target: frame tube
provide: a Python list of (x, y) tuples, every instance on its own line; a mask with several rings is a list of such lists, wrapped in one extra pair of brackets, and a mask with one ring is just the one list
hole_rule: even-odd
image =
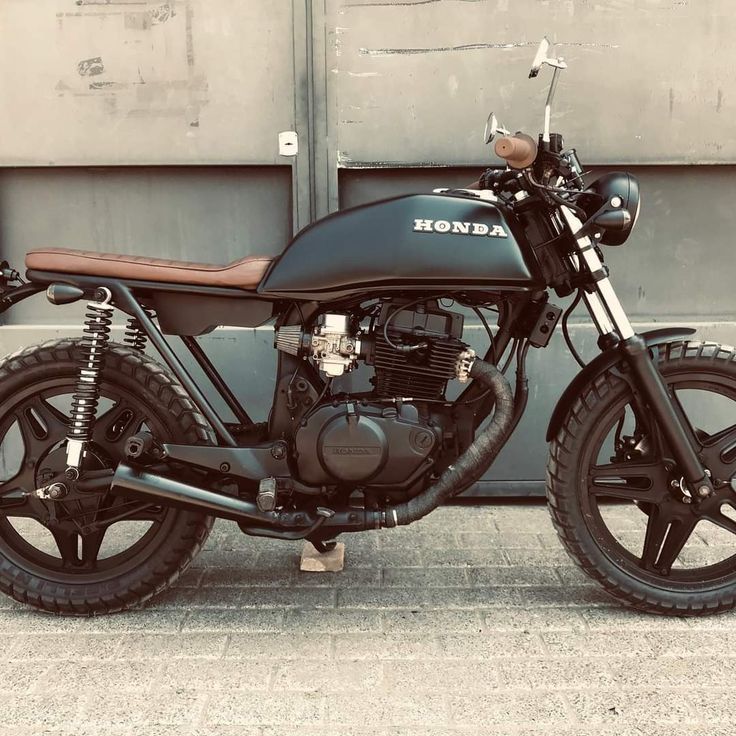
[(15, 304), (45, 289), (45, 285), (30, 282), (19, 286), (11, 286), (0, 289), (0, 315)]
[(180, 381), (204, 416), (210, 423), (217, 435), (225, 445), (235, 448), (238, 444), (179, 359), (168, 344), (149, 316), (137, 301), (128, 287), (122, 284), (116, 284), (114, 293), (115, 301), (131, 315), (136, 317), (153, 344), (169, 367)]
[(253, 421), (242, 406), (230, 388), (225, 382), (222, 377), (195, 338), (190, 336), (181, 336), (182, 341), (199, 365), (202, 370), (222, 397), (239, 422), (244, 425), (252, 425)]

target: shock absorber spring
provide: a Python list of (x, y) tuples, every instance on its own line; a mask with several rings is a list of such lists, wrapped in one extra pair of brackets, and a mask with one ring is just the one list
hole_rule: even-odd
[(87, 444), (91, 440), (95, 417), (99, 401), (101, 372), (104, 364), (105, 352), (109, 339), (114, 307), (110, 302), (111, 295), (108, 289), (102, 288), (101, 300), (88, 302), (81, 348), (78, 378), (71, 405), (71, 423), (67, 438), (67, 475), (78, 475)]
[(124, 344), (137, 351), (144, 352), (147, 342), (147, 337), (138, 319), (134, 317), (130, 317), (127, 321), (123, 342)]

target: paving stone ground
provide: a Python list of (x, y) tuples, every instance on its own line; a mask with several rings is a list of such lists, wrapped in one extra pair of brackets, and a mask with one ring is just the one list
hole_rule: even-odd
[[(346, 536), (346, 568), (337, 574), (299, 573), (300, 544), (246, 538), (233, 523), (218, 522), (206, 548), (176, 587), (142, 610), (93, 619), (63, 618), (36, 613), (9, 600), (0, 600), (0, 733), (135, 736), (306, 736), (493, 735), (618, 736), (732, 736), (736, 731), (736, 615), (696, 620), (645, 616), (621, 608), (574, 568), (557, 541), (543, 504), (447, 507), (409, 528)], [(721, 539), (702, 533), (687, 550), (694, 560), (719, 552)], [(621, 534), (633, 534), (629, 518), (620, 513)]]

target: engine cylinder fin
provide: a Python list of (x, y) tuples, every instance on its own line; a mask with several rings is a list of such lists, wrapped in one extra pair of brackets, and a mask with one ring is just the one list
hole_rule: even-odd
[(439, 399), (443, 394), (448, 380), (456, 377), (458, 356), (466, 347), (460, 340), (432, 340), (426, 349), (409, 353), (398, 352), (390, 346), (380, 333), (376, 336), (374, 363), (376, 371), (375, 387), (377, 395), (387, 398), (399, 396), (428, 399)]

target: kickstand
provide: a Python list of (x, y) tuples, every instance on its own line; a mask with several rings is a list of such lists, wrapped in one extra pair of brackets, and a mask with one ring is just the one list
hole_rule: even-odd
[(333, 539), (331, 540), (327, 540), (309, 539), (309, 540), (316, 550), (321, 554), (325, 554), (334, 550), (337, 544), (337, 540)]

